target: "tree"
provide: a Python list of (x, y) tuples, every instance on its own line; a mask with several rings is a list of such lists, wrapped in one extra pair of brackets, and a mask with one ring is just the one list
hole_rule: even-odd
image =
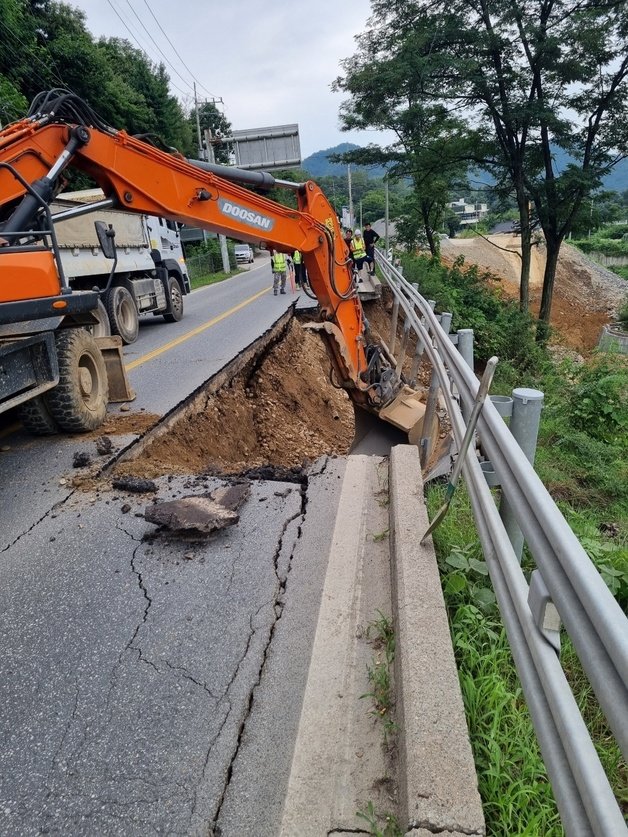
[[(198, 116), (203, 144), (205, 140), (205, 133), (208, 129), (211, 133), (215, 162), (227, 165), (230, 161), (230, 150), (227, 143), (221, 142), (221, 138), (230, 137), (232, 128), (230, 123), (213, 102), (206, 102), (198, 107)], [(194, 141), (194, 150), (190, 153), (194, 156), (199, 154), (196, 112), (196, 108), (193, 108), (188, 118), (189, 124), (193, 133)]]
[[(519, 204), (530, 195), (545, 238), (547, 251), (538, 334), (541, 340), (547, 335), (557, 262), (561, 244), (570, 231), (584, 199), (599, 187), (602, 178), (628, 151), (628, 13), (625, 3), (611, 0), (480, 0), (475, 5), (464, 0), (432, 4), (433, 11), (451, 15), (453, 25), (464, 34), (454, 51), (465, 67), (458, 81), (466, 102), (476, 104), (485, 118), (491, 119), (503, 166), (510, 176)], [(558, 148), (567, 153), (568, 161), (561, 170), (555, 161)], [(520, 204), (520, 217), (525, 217), (525, 209)]]
[[(370, 72), (371, 93), (362, 85), (357, 113), (372, 113), (371, 126), (399, 128), (380, 117), (391, 109), (388, 100), (382, 97), (388, 77), (380, 84), (378, 73), (392, 73), (395, 87), (406, 93), (414, 89), (420, 108), (428, 113), (436, 102), (479, 126), (475, 151), (477, 161), (491, 170), (502, 187), (507, 183), (517, 199), (522, 239), (522, 273), (520, 306), (526, 309), (533, 208), (545, 236), (547, 255), (540, 315), (539, 338), (546, 336), (559, 249), (586, 197), (600, 186), (601, 179), (628, 151), (627, 85), (628, 71), (628, 7), (620, 0), (372, 0), (373, 14), (364, 40), (372, 58), (362, 53), (364, 72)], [(411, 99), (393, 98), (393, 107), (413, 120)], [(558, 149), (568, 154), (568, 163), (561, 168), (555, 159)], [(385, 55), (407, 57), (405, 62), (386, 63)], [(356, 120), (351, 127), (368, 127)], [(349, 61), (359, 62), (361, 52)], [(422, 85), (410, 86), (419, 77)]]
[[(449, 193), (449, 186), (464, 173), (463, 160), (467, 157), (469, 144), (476, 141), (478, 135), (466, 129), (462, 120), (445, 104), (435, 101), (428, 92), (443, 70), (442, 55), (433, 49), (432, 33), (426, 28), (418, 26), (404, 3), (373, 0), (373, 13), (356, 54), (342, 63), (344, 74), (336, 79), (333, 88), (349, 93), (351, 97), (341, 107), (341, 124), (344, 129), (375, 129), (393, 131), (398, 140), (386, 148), (373, 145), (343, 154), (342, 160), (364, 164), (385, 164), (392, 180), (411, 177), (414, 187), (414, 197), (407, 204), (420, 214), (423, 238), (434, 255), (438, 249), (438, 240), (433, 231), (441, 227)], [(405, 227), (411, 240), (415, 238), (419, 231), (407, 220)]]

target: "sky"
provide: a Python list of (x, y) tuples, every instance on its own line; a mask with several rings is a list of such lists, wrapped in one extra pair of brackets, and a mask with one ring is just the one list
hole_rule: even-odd
[(295, 123), (299, 125), (302, 156), (349, 141), (362, 145), (383, 140), (377, 132), (340, 132), (338, 110), (345, 96), (331, 91), (330, 85), (341, 72), (340, 61), (354, 54), (357, 48), (355, 37), (365, 29), (370, 12), (370, 0), (317, 0), (279, 0), (263, 3), (258, 0), (110, 0), (69, 0), (69, 4), (85, 12), (87, 27), (94, 36), (121, 37), (140, 47), (156, 63), (163, 62), (171, 79), (171, 91), (189, 107), (193, 102), (193, 84), (196, 80), (199, 99), (223, 98), (225, 115), (235, 130)]

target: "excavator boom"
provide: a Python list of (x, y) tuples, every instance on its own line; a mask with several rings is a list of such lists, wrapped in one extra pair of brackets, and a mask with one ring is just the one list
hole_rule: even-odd
[[(30, 235), (36, 244), (36, 230), (45, 215), (51, 222), (48, 205), (62, 187), (64, 170), (70, 165), (86, 173), (96, 181), (112, 204), (126, 211), (160, 216), (180, 223), (200, 227), (283, 252), (301, 250), (311, 286), (320, 306), (322, 335), (327, 341), (336, 380), (349, 391), (355, 403), (375, 412), (391, 402), (402, 386), (377, 345), (371, 343), (336, 214), (316, 183), (279, 184), (296, 189), (298, 210), (290, 209), (244, 187), (238, 180), (250, 181), (252, 173), (195, 163), (106, 125), (76, 96), (59, 92), (41, 97), (31, 109), (31, 115), (0, 132), (0, 302), (49, 299), (56, 283), (61, 294), (72, 294), (62, 275), (51, 277), (50, 250), (35, 247), (24, 264), (23, 281), (4, 282), (3, 259)], [(275, 183), (270, 175), (259, 173), (264, 183)], [(14, 277), (17, 266), (10, 267)]]

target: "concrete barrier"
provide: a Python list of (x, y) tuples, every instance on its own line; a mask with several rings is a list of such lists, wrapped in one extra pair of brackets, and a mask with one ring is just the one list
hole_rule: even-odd
[(416, 836), (443, 832), (484, 835), (485, 827), (474, 762), (470, 744), (439, 574), (431, 538), (421, 547), (420, 541), (429, 524), (423, 497), (423, 488), (417, 447), (401, 445), (392, 449), (389, 474), (393, 612), (396, 638), (395, 674), (400, 763), (399, 767), (400, 821), (401, 827)]

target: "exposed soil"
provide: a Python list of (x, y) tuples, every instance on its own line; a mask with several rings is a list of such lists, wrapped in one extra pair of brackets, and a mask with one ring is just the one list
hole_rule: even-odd
[(135, 412), (117, 412), (109, 413), (103, 425), (96, 430), (90, 433), (82, 435), (81, 439), (90, 439), (105, 436), (131, 434), (131, 433), (142, 434), (159, 422), (161, 417), (159, 415), (143, 411)]
[[(590, 260), (580, 251), (565, 243), (561, 249), (555, 282), (550, 321), (555, 331), (553, 341), (587, 355), (596, 347), (603, 325), (612, 321), (628, 293), (628, 283), (617, 275)], [(469, 239), (452, 239), (441, 241), (443, 261), (450, 264), (460, 255), (464, 256), (467, 264), (474, 264), (497, 277), (501, 292), (509, 298), (519, 299), (519, 238), (506, 235), (488, 236), (488, 241), (480, 237)], [(533, 250), (530, 281), (531, 312), (537, 316), (540, 306), (545, 256), (544, 244), (539, 243)]]
[(185, 414), (171, 432), (149, 444), (136, 460), (118, 463), (115, 473), (151, 478), (164, 474), (185, 473), (238, 473), (270, 463), (283, 468), (296, 468), (325, 454), (344, 454), (348, 452), (354, 433), (353, 407), (346, 393), (333, 387), (329, 379), (330, 365), (324, 345), (318, 336), (304, 329), (297, 320), (292, 320), (284, 339), (272, 348), (249, 376), (240, 375), (215, 395), (209, 396), (202, 411)]

